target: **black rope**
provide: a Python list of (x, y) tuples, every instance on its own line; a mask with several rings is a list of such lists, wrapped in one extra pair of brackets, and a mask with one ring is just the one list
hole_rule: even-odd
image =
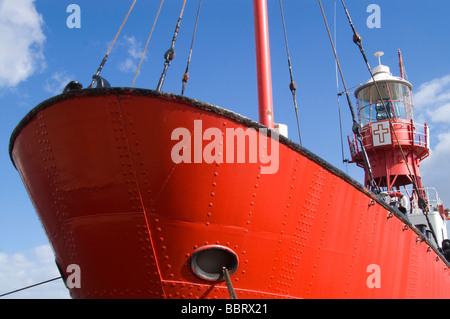
[(202, 0), (199, 1), (199, 2), (196, 19), (193, 33), (190, 50), (187, 63), (186, 69), (184, 75), (183, 73), (182, 82), (182, 88), (181, 95), (184, 95), (185, 87), (189, 79), (189, 68), (192, 54), (193, 50), (193, 47), (195, 36), (198, 23), (199, 16), (201, 5)]
[(380, 190), (374, 179), (371, 167), (365, 148), (363, 144), (363, 138), (361, 132), (361, 127), (357, 121), (353, 106), (350, 98), (344, 78), (334, 44), (328, 25), (327, 21), (322, 5), (321, 0), (318, 0), (322, 13), (325, 24), (329, 37), (330, 41), (335, 57), (336, 63), (338, 67), (339, 71), (346, 95), (347, 100), (350, 110), (352, 117), (353, 124), (352, 129), (353, 133), (357, 136), (357, 139), (360, 144), (361, 149), (365, 166), (369, 175), (371, 186), (375, 193), (380, 193)]
[(177, 37), (179, 30), (186, 2), (186, 0), (184, 0), (182, 8), (176, 26), (174, 34), (172, 40), (171, 47), (165, 52), (164, 57), (165, 61), (164, 64), (164, 68), (159, 81), (156, 91), (160, 92), (162, 88), (164, 81), (168, 68), (175, 56), (175, 52), (174, 48)]
[(61, 275), (60, 277), (58, 277), (48, 280), (35, 284), (25, 287), (12, 291), (5, 293), (0, 295), (0, 297), (3, 297), (17, 292), (25, 290), (31, 288), (47, 283), (60, 279), (62, 279)]
[(341, 151), (341, 155), (342, 161), (343, 163), (347, 163), (349, 159), (345, 159), (344, 150), (343, 136), (342, 121), (341, 110), (340, 101), (340, 97), (338, 94), (337, 99), (338, 109), (339, 123), (340, 133)]
[(284, 33), (285, 42), (287, 54), (287, 58), (290, 76), (290, 82), (289, 87), (291, 91), (295, 110), (297, 123), (299, 138), (299, 144), (302, 145), (302, 142), (300, 126), (299, 120), (297, 103), (296, 94), (296, 84), (293, 78), (293, 74), (290, 56), (288, 44), (287, 34), (285, 24), (284, 14), (283, 11), (282, 2), (283, 1), (279, 0), (280, 8)]
[(107, 60), (109, 53), (107, 53), (104, 57), (98, 68), (96, 74), (92, 76), (92, 80), (90, 86), (89, 84), (89, 88), (93, 88), (96, 81), (95, 78), (97, 76), (100, 74)]

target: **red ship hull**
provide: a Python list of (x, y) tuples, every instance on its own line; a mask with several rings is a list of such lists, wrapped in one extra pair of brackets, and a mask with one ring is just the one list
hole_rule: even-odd
[[(139, 89), (112, 88), (74, 91), (46, 101), (34, 109), (17, 127), (11, 139), (10, 152), (54, 250), (57, 262), (63, 274), (69, 265), (77, 264), (81, 271), (81, 287), (69, 289), (73, 298), (230, 298), (225, 281), (201, 279), (191, 268), (191, 258), (199, 249), (217, 246), (227, 248), (237, 257), (231, 280), (238, 298), (450, 298), (450, 268), (440, 253), (432, 249), (421, 233), (400, 214), (392, 209), (359, 184), (329, 164), (285, 138), (279, 137), (279, 168), (276, 174), (260, 174), (260, 163), (174, 163), (170, 153), (176, 141), (170, 140), (174, 128), (183, 127), (193, 131), (194, 120), (202, 120), (203, 127), (228, 128), (261, 128), (260, 124), (221, 108), (174, 95)], [(369, 285), (375, 273), (378, 281), (377, 287)]]

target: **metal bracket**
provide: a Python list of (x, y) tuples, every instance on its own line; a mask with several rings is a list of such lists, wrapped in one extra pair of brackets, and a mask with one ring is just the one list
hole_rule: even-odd
[(97, 82), (97, 87), (95, 88), (107, 88), (111, 87), (110, 83), (105, 79), (102, 77), (98, 75), (95, 75), (91, 78), (93, 78), (93, 82), (89, 88), (93, 88), (93, 83), (96, 82)]

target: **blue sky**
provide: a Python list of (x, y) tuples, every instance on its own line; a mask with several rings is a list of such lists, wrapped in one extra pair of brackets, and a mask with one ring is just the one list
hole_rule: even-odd
[[(48, 242), (17, 172), (9, 160), (8, 145), (11, 133), (23, 116), (40, 102), (61, 92), (67, 82), (76, 80), (87, 86), (111, 43), (133, 0), (69, 0), (0, 0), (0, 242), (0, 294), (4, 292), (58, 276)], [(420, 167), (425, 186), (436, 187), (446, 207), (450, 207), (450, 66), (448, 58), (450, 51), (450, 1), (434, 0), (346, 0), (353, 21), (363, 40), (363, 44), (372, 67), (378, 64), (373, 52), (384, 51), (383, 64), (388, 65), (394, 75), (399, 75), (397, 49), (401, 48), (408, 78), (413, 85), (416, 123), (427, 123), (431, 128), (431, 155)], [(252, 0), (203, 0), (190, 69), (190, 78), (184, 95), (226, 108), (253, 119), (258, 120), (256, 91)], [(302, 138), (304, 146), (361, 182), (364, 173), (354, 165), (342, 163), (335, 67), (334, 59), (317, 1), (283, 0), (288, 39), (297, 91)], [(138, 0), (110, 55), (101, 74), (114, 86), (130, 86), (160, 2), (156, 0)], [(289, 78), (279, 4), (277, 0), (268, 0), (269, 11), (274, 109), (275, 122), (288, 124), (290, 138), (298, 142), (294, 109), (289, 89)], [(182, 0), (165, 0), (145, 57), (134, 87), (155, 89), (163, 67), (163, 54), (169, 47), (182, 4)], [(337, 7), (336, 31), (337, 47), (347, 86), (352, 89), (370, 78), (357, 47), (353, 44), (351, 31), (339, 0), (322, 0), (333, 33), (335, 2)], [(199, 0), (189, 0), (187, 4), (175, 48), (176, 56), (169, 69), (163, 90), (175, 93), (181, 92), (181, 78), (185, 69)], [(16, 294), (16, 298), (64, 298), (68, 295), (61, 281)], [(350, 157), (345, 136), (351, 132), (351, 119), (345, 99), (341, 99), (341, 106), (345, 158)], [(81, 10), (81, 28), (69, 28), (66, 22), (69, 15), (66, 8), (71, 4), (78, 4)], [(380, 5), (381, 28), (368, 28), (369, 4)]]

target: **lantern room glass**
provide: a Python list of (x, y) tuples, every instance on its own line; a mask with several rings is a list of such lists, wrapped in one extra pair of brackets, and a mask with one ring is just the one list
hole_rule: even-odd
[(390, 119), (396, 119), (407, 120), (409, 121), (413, 119), (412, 96), (410, 87), (402, 83), (396, 82), (384, 82), (378, 81), (377, 84), (381, 94), (381, 99), (375, 84), (369, 85), (358, 92), (358, 106), (360, 122), (364, 126), (370, 123)]

